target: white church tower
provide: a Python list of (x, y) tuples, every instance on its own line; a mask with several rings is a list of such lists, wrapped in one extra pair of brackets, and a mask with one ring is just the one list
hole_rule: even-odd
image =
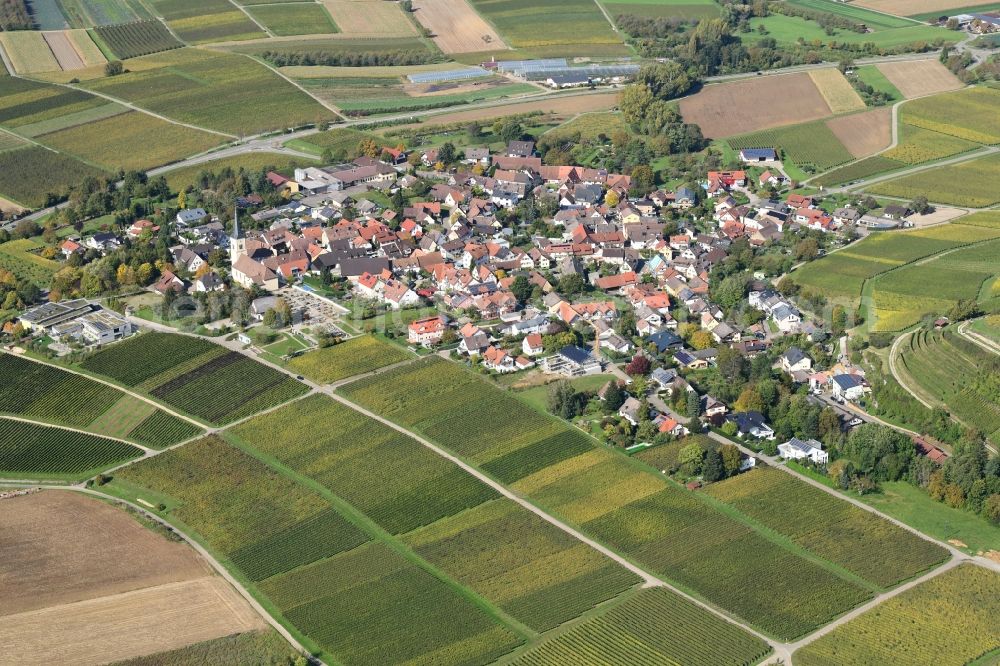
[(235, 265), (239, 257), (246, 254), (246, 237), (239, 225), (238, 216), (238, 205), (234, 209), (234, 220), (232, 233), (229, 240), (229, 252), (231, 265)]

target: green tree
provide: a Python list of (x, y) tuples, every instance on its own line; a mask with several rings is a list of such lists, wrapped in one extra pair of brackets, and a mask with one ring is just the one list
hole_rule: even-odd
[(724, 469), (722, 457), (718, 449), (713, 447), (706, 452), (704, 461), (702, 465), (702, 476), (705, 481), (711, 483), (719, 480), (724, 477)]
[(726, 477), (732, 476), (738, 472), (741, 464), (742, 458), (739, 448), (730, 444), (723, 444), (720, 448), (720, 452), (722, 459), (723, 469)]
[(527, 277), (523, 275), (518, 275), (513, 281), (511, 285), (510, 290), (521, 304), (529, 301), (533, 290), (533, 286)]
[(625, 393), (617, 380), (614, 379), (609, 382), (609, 386), (604, 393), (604, 405), (606, 410), (611, 413), (618, 412), (626, 397)]
[(559, 281), (559, 290), (563, 295), (570, 296), (579, 294), (584, 291), (585, 283), (583, 277), (578, 273), (570, 273), (561, 277)]
[(678, 462), (688, 475), (697, 475), (701, 468), (701, 464), (704, 453), (703, 449), (697, 444), (692, 443), (681, 448), (678, 454)]
[(121, 75), (124, 71), (124, 67), (121, 61), (114, 60), (106, 62), (104, 69), (105, 76), (110, 77)]
[(687, 397), (686, 412), (688, 417), (692, 419), (698, 419), (700, 412), (700, 396), (694, 391), (686, 391)]

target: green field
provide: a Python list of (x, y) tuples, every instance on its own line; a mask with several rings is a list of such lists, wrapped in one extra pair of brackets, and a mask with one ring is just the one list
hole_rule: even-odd
[(957, 164), (944, 166), (904, 176), (868, 187), (866, 191), (873, 194), (891, 196), (907, 199), (924, 196), (932, 202), (952, 205), (984, 208), (1000, 203), (1000, 190), (982, 185), (1000, 180), (1000, 154), (992, 154)]
[[(621, 456), (598, 447), (583, 433), (536, 411), (507, 393), (452, 363), (432, 357), (355, 382), (340, 389), (351, 399), (438, 442), (559, 517), (634, 560), (649, 571), (665, 577), (772, 634), (788, 639), (805, 633), (870, 597), (872, 592), (834, 573), (833, 569), (798, 556), (749, 525), (724, 514), (697, 495), (688, 493)], [(800, 573), (795, 578), (779, 573), (790, 569)]]
[(138, 457), (143, 453), (140, 449), (125, 443), (92, 435), (0, 417), (0, 473), (16, 479), (33, 478), (52, 478), (81, 479), (107, 468)]
[(567, 666), (586, 663), (605, 664), (683, 664), (687, 666), (743, 666), (759, 662), (771, 650), (767, 644), (727, 622), (663, 588), (657, 588), (644, 591), (606, 613), (583, 623), (533, 648), (511, 663), (515, 666)]
[(127, 386), (142, 390), (165, 403), (210, 423), (222, 424), (231, 422), (308, 393), (307, 387), (284, 374), (259, 363), (238, 352), (231, 352), (208, 341), (187, 336), (155, 332), (137, 336), (96, 353), (81, 364), (88, 371), (107, 376)]
[(149, 0), (157, 13), (165, 18), (169, 26), (181, 39), (190, 44), (247, 39), (262, 38), (267, 36), (243, 12), (226, 0), (205, 0), (195, 3), (185, 0)]
[(115, 102), (110, 102), (103, 105), (89, 108), (79, 111), (20, 126), (16, 129), (18, 134), (27, 137), (32, 138), (92, 122), (112, 117), (129, 112), (129, 108)]
[(169, 518), (195, 533), (214, 551), (222, 555), (259, 595), (324, 654), (342, 663), (390, 663), (433, 656), (449, 663), (486, 664), (519, 644), (522, 640), (483, 609), (473, 604), (461, 590), (433, 575), (417, 561), (385, 543), (370, 543), (370, 534), (347, 519), (323, 496), (217, 438), (206, 438), (118, 472), (110, 487), (118, 493), (166, 504)]
[[(958, 418), (976, 428), (995, 442), (1000, 442), (1000, 357), (959, 336), (953, 328), (942, 331), (919, 330), (910, 336), (901, 350), (900, 363), (909, 380), (916, 384), (922, 392), (943, 405)], [(943, 364), (940, 359), (949, 359)]]
[(810, 181), (810, 184), (823, 187), (848, 183), (864, 179), (887, 172), (905, 167), (903, 163), (883, 157), (879, 155), (875, 155), (830, 171)]
[[(604, 45), (621, 44), (622, 40), (613, 30), (594, 0), (554, 0), (541, 4), (526, 0), (471, 0), (470, 4), (492, 24), (510, 46), (532, 50), (543, 49), (546, 55), (591, 55), (587, 48), (592, 45)], [(622, 44), (622, 53), (626, 54), (629, 50)]]
[(821, 11), (841, 16), (866, 25), (877, 32), (884, 29), (907, 27), (916, 25), (914, 21), (873, 11), (857, 6), (833, 0), (789, 0), (789, 4), (800, 7), (817, 11)]
[(219, 131), (237, 134), (249, 134), (330, 119), (333, 114), (267, 68), (249, 58), (217, 52), (186, 48), (147, 56), (136, 60), (144, 69), (113, 77), (88, 81), (83, 84), (96, 91), (117, 97), (176, 120)]
[(11, 272), (18, 278), (27, 280), (42, 288), (48, 287), (51, 277), (63, 266), (58, 262), (42, 257), (38, 253), (44, 246), (36, 239), (21, 239), (9, 241), (0, 245), (0, 268)]
[(146, 20), (114, 25), (97, 26), (94, 31), (97, 35), (119, 59), (127, 59), (141, 56), (181, 47), (183, 46), (159, 20)]
[(44, 205), (48, 194), (63, 198), (86, 177), (107, 175), (104, 171), (73, 158), (38, 146), (29, 146), (19, 149), (0, 152), (0, 195), (28, 207), (40, 207)]
[(943, 315), (960, 300), (977, 300), (981, 298), (988, 309), (995, 296), (989, 289), (1000, 273), (997, 258), (1000, 254), (1000, 240), (994, 240), (946, 254), (916, 265), (909, 266), (884, 274), (871, 282), (871, 293), (875, 315), (873, 330), (884, 331), (899, 331), (919, 322), (924, 315)]
[(711, 0), (599, 0), (611, 17), (616, 18), (620, 15), (633, 15), (643, 18), (652, 19), (664, 17), (672, 17), (684, 19), (693, 19), (714, 18), (720, 15), (719, 6)]
[(773, 147), (782, 151), (786, 157), (801, 167), (809, 165), (818, 170), (825, 170), (855, 159), (822, 120), (809, 123), (782, 128), (761, 131), (731, 138), (727, 140), (734, 150), (756, 147)]
[(964, 224), (967, 220), (963, 219), (961, 224), (956, 223), (913, 231), (873, 233), (864, 239), (841, 250), (805, 265), (792, 273), (791, 278), (795, 283), (829, 297), (855, 299), (860, 297), (862, 286), (866, 280), (884, 272), (949, 249), (998, 237), (1000, 233), (995, 229)]
[(314, 2), (292, 3), (285, 2), (280, 4), (256, 5), (252, 6), (248, 10), (252, 16), (272, 33), (277, 36), (290, 36), (308, 34), (329, 34), (338, 32), (337, 27), (324, 7), (320, 4)]
[(257, 664), (261, 666), (280, 666), (297, 655), (288, 643), (273, 628), (265, 631), (247, 632), (201, 642), (177, 649), (134, 658), (113, 663), (108, 666), (202, 666), (207, 663), (216, 666), (244, 666), (248, 664)]
[(19, 380), (0, 389), (0, 412), (89, 431), (99, 435), (127, 439), (150, 447), (161, 448), (195, 436), (201, 431), (192, 424), (159, 410), (155, 406), (123, 393), (119, 390), (83, 376), (44, 364), (31, 361), (9, 354), (1, 354), (0, 359), (0, 373)]
[(760, 468), (708, 486), (708, 493), (777, 532), (787, 536), (804, 548), (822, 557), (883, 588), (902, 582), (944, 561), (949, 556), (946, 550), (868, 512), (858, 508), (808, 484), (787, 473), (769, 468)]
[[(969, 564), (946, 572), (885, 602), (794, 653), (795, 664), (807, 666), (920, 666), (931, 664), (960, 666), (974, 662), (977, 658), (1000, 649), (1000, 574)], [(996, 663), (992, 658), (984, 663)]]
[(980, 86), (918, 99), (909, 102), (901, 107), (900, 121), (916, 126), (950, 135), (976, 143), (989, 144), (1000, 144), (1000, 90)]
[(346, 159), (352, 159), (358, 156), (357, 148), (361, 141), (370, 138), (374, 139), (378, 145), (389, 144), (381, 137), (374, 134), (350, 128), (335, 128), (330, 130), (288, 142), (289, 147), (316, 154), (318, 156), (328, 149), (336, 155), (342, 155)]
[[(886, 94), (888, 100), (893, 102), (901, 100), (905, 97), (902, 94), (890, 80), (874, 65), (867, 65), (855, 68), (855, 73), (859, 80), (870, 86), (875, 90)], [(838, 3), (838, 6), (846, 8), (851, 6)]]
[[(754, 34), (747, 36), (749, 42), (757, 35), (774, 39), (780, 44), (792, 45), (797, 43), (800, 38), (809, 43), (828, 44), (832, 43), (858, 45), (871, 43), (880, 48), (888, 48), (917, 43), (932, 43), (938, 40), (948, 43), (960, 42), (960, 37), (955, 32), (939, 27), (908, 22), (905, 26), (877, 29), (870, 33), (861, 33), (842, 28), (833, 28), (833, 35), (828, 35), (824, 28), (816, 22), (797, 17), (773, 14), (764, 18), (754, 18), (749, 21)], [(891, 16), (875, 15), (891, 20)], [(765, 33), (760, 33), (761, 25), (766, 29)]]
[(368, 335), (351, 339), (339, 344), (305, 353), (290, 360), (286, 365), (289, 369), (318, 383), (327, 384), (411, 359), (413, 355), (404, 349), (374, 336)]
[(224, 142), (225, 137), (170, 123), (141, 112), (130, 111), (126, 113), (65, 129), (38, 137), (39, 142), (64, 153), (113, 172), (119, 169), (134, 170), (143, 170), (182, 159), (215, 147)]
[(106, 26), (116, 24), (125, 24), (153, 18), (147, 8), (138, 0), (61, 0), (58, 4), (59, 8), (66, 17), (72, 27), (83, 28)]

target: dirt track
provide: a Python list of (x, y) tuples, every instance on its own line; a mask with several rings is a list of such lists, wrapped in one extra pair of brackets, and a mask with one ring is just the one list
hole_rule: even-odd
[(244, 631), (265, 628), (264, 623), (226, 582), (214, 575), (7, 616), (0, 620), (0, 654), (4, 663), (83, 665), (100, 664), (163, 651)]
[(75, 493), (61, 492), (43, 492), (0, 501), (0, 617), (8, 615), (161, 584), (204, 577), (210, 570), (193, 551), (184, 544), (171, 542), (142, 526), (123, 511), (107, 504)]
[(500, 36), (469, 4), (466, 0), (413, 0), (414, 15), (420, 23), (432, 33), (434, 42), (445, 53), (461, 53), (508, 49)]

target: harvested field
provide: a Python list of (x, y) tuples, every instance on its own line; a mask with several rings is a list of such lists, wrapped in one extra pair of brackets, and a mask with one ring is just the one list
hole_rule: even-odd
[(936, 59), (894, 62), (878, 64), (876, 68), (907, 98), (911, 98), (958, 89), (964, 87), (962, 83)]
[(61, 69), (65, 71), (70, 70), (80, 69), (86, 66), (86, 65), (64, 31), (42, 33), (43, 38), (54, 55)]
[(173, 649), (197, 642), (264, 627), (264, 623), (241, 597), (221, 578), (209, 576), (199, 579), (173, 583), (10, 616), (0, 620), (0, 649), (9, 663), (98, 664)]
[(107, 60), (103, 53), (93, 40), (87, 30), (80, 29), (65, 31), (65, 34), (86, 66), (103, 65)]
[(975, 0), (857, 0), (851, 4), (878, 11), (901, 16), (914, 16), (922, 14), (948, 14), (949, 9), (964, 9), (971, 6), (993, 4), (985, 2), (975, 2)]
[(604, 93), (570, 96), (492, 106), (484, 108), (440, 114), (425, 119), (425, 124), (465, 122), (475, 120), (483, 120), (538, 111), (548, 113), (572, 115), (593, 111), (606, 111), (617, 107), (619, 92), (608, 92)]
[(256, 21), (264, 25), (275, 36), (290, 36), (312, 34), (332, 34), (337, 32), (337, 28), (334, 24), (329, 14), (321, 5), (311, 2), (298, 2), (294, 3), (272, 4), (252, 6), (247, 10)]
[(835, 68), (830, 68), (810, 71), (809, 75), (834, 114), (839, 114), (866, 109), (865, 103), (840, 71)]
[(466, 0), (414, 0), (413, 5), (416, 19), (430, 31), (436, 44), (444, 53), (462, 53), (504, 49), (508, 48), (500, 36), (469, 4)]
[(398, 3), (381, 0), (322, 0), (322, 3), (333, 18), (334, 22), (342, 33), (351, 37), (411, 37), (417, 34), (416, 28), (403, 12)]
[(889, 146), (892, 141), (892, 131), (891, 127), (892, 115), (891, 108), (886, 107), (876, 109), (863, 113), (840, 117), (826, 121), (827, 126), (855, 158), (862, 158), (878, 152)]
[(831, 115), (830, 107), (807, 72), (795, 74), (767, 76), (749, 80), (708, 86), (695, 95), (682, 99), (679, 105), (682, 114), (687, 122), (698, 124), (707, 138), (722, 138), (785, 125), (806, 122)]
[(44, 38), (42, 32), (28, 31), (15, 31), (11, 32), (0, 32), (0, 40), (17, 74), (28, 74), (61, 70), (59, 64)]
[(166, 540), (141, 525), (122, 510), (76, 492), (47, 491), (0, 501), (0, 532), (5, 536), (0, 543), (0, 579), (3, 583), (4, 602), (0, 607), (0, 617), (180, 581), (205, 577), (211, 569), (185, 544)]

